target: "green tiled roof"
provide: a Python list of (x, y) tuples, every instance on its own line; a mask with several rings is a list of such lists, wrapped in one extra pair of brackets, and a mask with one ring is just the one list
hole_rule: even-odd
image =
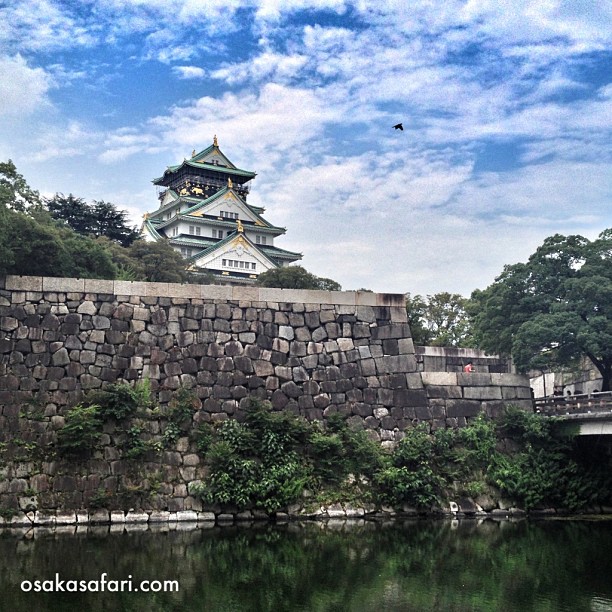
[(293, 252), (275, 247), (276, 246), (256, 245), (271, 259), (277, 258), (284, 259), (289, 259), (293, 260), (302, 259), (303, 255), (301, 253)]
[[(168, 174), (173, 174), (185, 165), (193, 168), (210, 170), (224, 174), (252, 178), (256, 177), (256, 173), (251, 171), (240, 169), (234, 166), (224, 154), (213, 144), (198, 153), (189, 159), (186, 159), (180, 164), (168, 166), (163, 176), (153, 180), (153, 184), (160, 184)], [(223, 166), (199, 161), (214, 151), (215, 147), (219, 152), (232, 166)]]

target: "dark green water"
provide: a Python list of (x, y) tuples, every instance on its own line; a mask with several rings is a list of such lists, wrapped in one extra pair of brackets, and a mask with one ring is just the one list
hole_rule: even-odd
[[(425, 521), (389, 524), (327, 525), (313, 524), (211, 528), (194, 530), (109, 532), (106, 527), (77, 532), (0, 532), (0, 609), (13, 612), (64, 611), (276, 611), (550, 611), (612, 611), (612, 521), (571, 521), (527, 522)], [(127, 580), (131, 575), (133, 588), (143, 580), (179, 580), (180, 592), (70, 593), (22, 592), (21, 581), (54, 580), (57, 572), (61, 581), (98, 580), (104, 571), (110, 580)]]

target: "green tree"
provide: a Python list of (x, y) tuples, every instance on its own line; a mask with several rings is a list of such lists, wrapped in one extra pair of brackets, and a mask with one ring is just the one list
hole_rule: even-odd
[(167, 241), (148, 242), (141, 240), (136, 240), (128, 250), (130, 259), (133, 261), (135, 270), (144, 276), (144, 280), (152, 282), (166, 282), (179, 283), (186, 282), (189, 276), (185, 268), (185, 262), (181, 255), (171, 247)]
[(115, 205), (102, 201), (95, 201), (89, 205), (84, 199), (76, 197), (72, 194), (65, 196), (58, 192), (54, 197), (45, 200), (45, 206), (53, 217), (66, 223), (75, 231), (80, 234), (97, 237), (104, 236), (119, 243), (123, 246), (128, 246), (138, 238), (138, 228), (128, 226), (128, 215), (126, 211), (119, 210)]
[(431, 334), (426, 325), (426, 314), (427, 302), (420, 294), (412, 295), (408, 293), (405, 301), (409, 325), (414, 343), (417, 345), (425, 346), (430, 345), (431, 339)]
[(14, 256), (12, 246), (12, 223), (14, 211), (24, 211), (29, 207), (35, 207), (40, 205), (40, 200), (38, 192), (31, 189), (21, 174), (19, 174), (13, 162), (9, 158), (8, 162), (0, 162), (0, 274), (7, 274), (14, 262)]
[(465, 347), (472, 345), (471, 328), (470, 321), (466, 309), (467, 299), (458, 294), (452, 294), (448, 292), (443, 292), (432, 295), (427, 295), (425, 299), (420, 295), (407, 295), (406, 304), (408, 319), (414, 342), (419, 345)]
[(578, 235), (567, 236), (557, 235), (547, 238), (526, 263), (508, 265), (492, 285), (482, 291), (474, 291), (468, 308), (473, 318), (476, 340), (480, 348), (512, 356), (517, 366), (522, 370), (570, 365), (582, 356), (586, 356), (603, 376), (602, 390), (610, 390), (612, 367), (612, 229), (607, 229), (594, 242)]
[(0, 205), (13, 210), (22, 212), (31, 207), (35, 208), (40, 206), (41, 202), (38, 191), (31, 189), (22, 175), (18, 173), (15, 165), (9, 158), (8, 162), (0, 162)]
[(259, 275), (257, 282), (258, 286), (266, 287), (321, 290), (337, 291), (341, 290), (341, 285), (332, 279), (326, 278), (318, 277), (304, 269), (302, 266), (290, 266), (271, 269)]
[(12, 211), (6, 211), (6, 227), (9, 239), (5, 246), (10, 256), (0, 264), (0, 272), (7, 274), (113, 279), (116, 271), (110, 256), (104, 248), (91, 239), (80, 235), (69, 229), (58, 227), (45, 210), (35, 210), (28, 214)]

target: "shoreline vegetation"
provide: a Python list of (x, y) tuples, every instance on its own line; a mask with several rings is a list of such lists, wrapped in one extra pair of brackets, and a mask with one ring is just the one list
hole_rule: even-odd
[[(101, 442), (115, 433), (115, 457), (129, 466), (128, 475), (113, 489), (101, 487), (90, 495), (84, 508), (45, 504), (45, 497), (32, 488), (13, 495), (2, 495), (0, 526), (45, 526), (102, 524), (214, 522), (218, 523), (263, 520), (383, 519), (411, 517), (488, 518), (612, 513), (610, 455), (604, 445), (588, 445), (559, 425), (557, 420), (510, 407), (497, 421), (481, 415), (470, 420), (465, 428), (433, 430), (424, 422), (406, 430), (404, 438), (391, 449), (369, 438), (367, 430), (351, 428), (342, 414), (331, 415), (324, 422), (310, 421), (289, 412), (275, 412), (269, 403), (252, 397), (243, 412), (216, 424), (198, 421), (199, 400), (189, 389), (179, 389), (166, 407), (157, 406), (147, 380), (132, 386), (120, 383), (89, 393), (81, 403), (66, 411), (51, 439), (24, 442), (15, 436), (0, 444), (0, 474), (4, 479), (25, 464), (34, 475), (38, 466), (54, 464), (59, 474), (76, 473), (82, 465), (101, 461)], [(145, 468), (155, 457), (180, 450), (189, 451), (198, 465), (197, 476), (188, 481), (185, 493), (200, 506), (179, 510), (160, 506), (158, 492), (169, 485), (167, 473), (150, 474)], [(35, 421), (42, 418), (33, 406), (23, 407), (19, 418)]]

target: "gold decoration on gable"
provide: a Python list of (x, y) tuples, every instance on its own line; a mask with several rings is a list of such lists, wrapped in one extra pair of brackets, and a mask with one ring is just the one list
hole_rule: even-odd
[(256, 227), (257, 226), (261, 226), (266, 227), (266, 226), (261, 220), (257, 219), (255, 222)]

